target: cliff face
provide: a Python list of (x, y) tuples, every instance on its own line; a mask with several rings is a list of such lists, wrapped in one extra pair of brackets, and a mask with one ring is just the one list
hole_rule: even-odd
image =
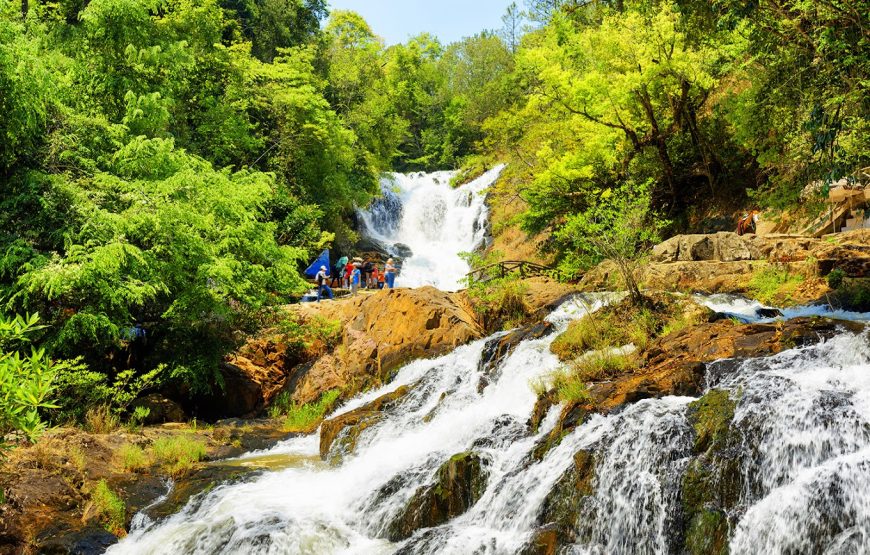
[(340, 389), (345, 397), (388, 380), (394, 370), (413, 359), (436, 356), (482, 336), (483, 331), (464, 295), (444, 292), (429, 286), (415, 289), (398, 289), (364, 293), (352, 298), (289, 306), (285, 309), (304, 326), (321, 321), (337, 322), (340, 327), (338, 344), (312, 359), (304, 360), (295, 355), (280, 333), (267, 333), (251, 339), (227, 360), (222, 370), (228, 386), (223, 396), (215, 401), (227, 412), (241, 416), (252, 416), (263, 410), (284, 390), (294, 403), (303, 404), (315, 401), (326, 391)]

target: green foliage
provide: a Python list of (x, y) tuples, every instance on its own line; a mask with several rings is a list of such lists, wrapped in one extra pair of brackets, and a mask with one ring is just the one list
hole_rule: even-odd
[(11, 431), (20, 433), (29, 441), (35, 441), (46, 427), (40, 416), (40, 410), (54, 408), (49, 398), (54, 394), (55, 386), (53, 382), (59, 367), (47, 357), (43, 349), (30, 348), (29, 353), (24, 354), (24, 347), (29, 345), (29, 336), (41, 328), (38, 315), (7, 317), (0, 314), (0, 454), (7, 446), (3, 440)]
[(123, 500), (110, 488), (105, 480), (100, 480), (94, 487), (90, 494), (90, 510), (93, 515), (102, 522), (107, 531), (118, 536), (122, 536), (126, 533), (125, 529), (126, 519), (126, 506)]
[[(145, 391), (157, 387), (166, 380), (166, 367), (161, 365), (150, 371), (140, 374), (131, 369), (119, 372), (112, 381), (106, 374), (90, 370), (85, 365), (73, 365), (65, 368), (58, 376), (55, 383), (58, 401), (57, 409), (47, 412), (53, 421), (60, 423), (110, 419), (116, 421), (127, 411), (131, 403)], [(143, 415), (140, 410), (145, 407), (136, 407), (141, 412), (132, 414), (133, 422), (141, 423), (147, 415)], [(111, 417), (98, 415), (104, 411), (111, 413)], [(88, 412), (94, 410), (94, 414), (88, 417)]]
[(307, 433), (312, 432), (328, 411), (334, 407), (341, 393), (340, 389), (332, 389), (322, 394), (319, 400), (315, 402), (300, 405), (293, 403), (289, 404), (283, 426), (285, 431)]
[(846, 275), (844, 271), (839, 268), (835, 268), (828, 274), (827, 279), (828, 284), (831, 289), (839, 289), (843, 283), (843, 281)]
[(342, 323), (338, 320), (331, 320), (318, 316), (303, 320), (291, 315), (286, 315), (278, 322), (277, 329), (282, 336), (282, 341), (288, 345), (288, 353), (301, 359), (314, 358), (332, 349), (340, 342), (342, 335)]

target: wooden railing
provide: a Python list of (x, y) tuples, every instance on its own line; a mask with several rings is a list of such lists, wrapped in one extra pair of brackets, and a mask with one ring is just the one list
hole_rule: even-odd
[(555, 268), (527, 261), (510, 260), (490, 264), (477, 268), (466, 274), (466, 278), (469, 284), (477, 282), (486, 282), (498, 278), (503, 278), (514, 273), (518, 273), (521, 278), (540, 276), (544, 275), (551, 276), (556, 272)]

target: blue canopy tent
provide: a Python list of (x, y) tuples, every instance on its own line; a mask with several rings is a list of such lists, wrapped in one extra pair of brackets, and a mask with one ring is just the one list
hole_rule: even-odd
[(321, 266), (325, 266), (327, 270), (327, 274), (330, 275), (330, 267), (329, 249), (325, 249), (304, 272), (305, 275), (310, 278), (314, 278), (319, 271)]

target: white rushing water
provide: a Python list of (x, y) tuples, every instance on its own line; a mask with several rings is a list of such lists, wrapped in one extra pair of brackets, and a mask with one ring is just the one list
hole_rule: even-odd
[[(367, 209), (358, 212), (364, 226), (363, 233), (383, 245), (387, 251), (404, 258), (396, 283), (396, 287), (415, 287), (429, 284), (450, 292), (461, 287), (460, 281), (470, 269), (458, 253), (471, 252), (482, 245), (486, 236), (487, 208), (484, 201), (486, 189), (496, 181), (504, 166), (500, 164), (469, 183), (453, 189), (450, 182), (457, 172), (445, 171), (430, 173), (392, 174), (382, 182), (383, 197), (377, 200)], [(405, 248), (411, 249), (411, 256), (404, 256)]]
[[(692, 456), (694, 434), (687, 417), (691, 397), (668, 397), (642, 400), (610, 415), (590, 415), (542, 457), (533, 456), (534, 449), (556, 424), (560, 407), (551, 409), (536, 432), (529, 430), (528, 419), (536, 399), (529, 384), (560, 366), (548, 347), (557, 333), (521, 342), (512, 353), (495, 365), (481, 363), (487, 342), (501, 339), (503, 333), (460, 347), (444, 357), (413, 362), (401, 369), (392, 383), (351, 400), (334, 414), (347, 412), (405, 384), (412, 390), (356, 438), (356, 450), (332, 465), (318, 461), (318, 434), (285, 440), (266, 454), (302, 456), (295, 467), (264, 472), (197, 496), (181, 512), (156, 523), (140, 517), (129, 535), (110, 553), (163, 554), (259, 553), (290, 554), (511, 554), (520, 552), (540, 526), (548, 498), (574, 465), (580, 450), (592, 453), (595, 468), (590, 493), (580, 505), (568, 554), (662, 554), (683, 552), (682, 478)], [(870, 342), (867, 335), (845, 332), (811, 347), (795, 348), (767, 358), (709, 364), (708, 386), (726, 390), (736, 402), (733, 424), (743, 442), (730, 453), (739, 460), (740, 501), (728, 516), (733, 523), (729, 536), (731, 553), (822, 553), (833, 554), (870, 553)], [(434, 482), (439, 467), (453, 455), (472, 450), (482, 458), (487, 484), (479, 500), (468, 511), (438, 527), (420, 530), (404, 541), (389, 542), (390, 527), (419, 488)], [(588, 295), (583, 302), (568, 301), (548, 318), (559, 331), (572, 319), (602, 305), (613, 297)], [(705, 302), (749, 316), (745, 301), (710, 298)]]

